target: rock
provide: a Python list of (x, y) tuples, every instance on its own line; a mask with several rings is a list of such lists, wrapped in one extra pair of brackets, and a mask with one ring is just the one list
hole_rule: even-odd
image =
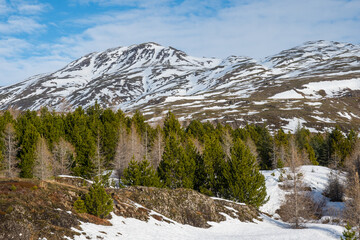
[[(189, 189), (177, 189), (173, 190), (148, 187), (129, 187), (129, 188), (117, 190), (112, 190), (113, 197), (116, 201), (115, 208), (115, 214), (127, 217), (133, 217), (141, 220), (146, 218), (146, 221), (149, 217), (149, 211), (141, 210), (137, 208), (135, 202), (147, 208), (155, 211), (177, 222), (197, 227), (206, 228), (210, 227), (209, 222), (218, 222), (226, 220), (225, 216), (220, 213), (224, 213), (234, 218), (237, 218), (242, 221), (252, 221), (258, 217), (259, 213), (254, 207), (246, 206), (246, 205), (224, 200), (217, 200)], [(154, 217), (156, 220), (161, 219), (158, 217)]]

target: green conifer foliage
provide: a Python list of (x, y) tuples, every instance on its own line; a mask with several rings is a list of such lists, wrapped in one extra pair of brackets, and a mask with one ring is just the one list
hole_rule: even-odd
[(203, 173), (204, 175), (202, 183), (199, 188), (200, 192), (210, 195), (214, 195), (218, 196), (222, 194), (226, 187), (226, 182), (223, 175), (223, 172), (226, 164), (225, 159), (225, 154), (223, 150), (220, 142), (218, 138), (214, 136), (206, 137), (205, 144), (205, 148), (203, 154)]
[(340, 237), (341, 240), (355, 240), (357, 239), (356, 234), (356, 232), (352, 230), (352, 228), (349, 224), (348, 222), (346, 226), (345, 228), (346, 228), (343, 232), (343, 236)]
[(160, 187), (160, 181), (155, 171), (151, 165), (150, 165), (149, 161), (145, 159), (141, 162), (137, 162), (133, 159), (132, 159), (129, 164), (129, 165), (124, 171), (123, 181), (125, 185), (136, 186)]
[(86, 213), (87, 211), (84, 201), (80, 198), (82, 197), (78, 197), (78, 198), (74, 203), (74, 208), (77, 213)]
[(236, 139), (233, 147), (231, 150), (231, 159), (229, 160), (227, 169), (224, 170), (224, 175), (227, 180), (229, 187), (229, 198), (233, 199), (237, 201), (252, 205), (256, 207), (260, 207), (262, 205), (267, 202), (266, 193), (265, 178), (260, 172), (255, 159), (251, 154), (250, 151), (240, 139)]
[(26, 129), (21, 139), (19, 153), (18, 151), (20, 162), (20, 177), (25, 178), (33, 178), (33, 171), (36, 155), (35, 150), (36, 152), (36, 145), (40, 136), (35, 127), (30, 123), (31, 124), (28, 124)]
[(94, 164), (92, 160), (94, 157), (96, 149), (95, 138), (92, 131), (87, 124), (88, 118), (83, 109), (79, 106), (73, 113), (69, 113), (66, 117), (65, 121), (66, 125), (66, 133), (70, 142), (74, 145), (75, 149), (76, 155), (75, 163), (72, 170), (76, 175), (84, 177), (90, 179), (93, 175), (95, 171)]
[[(166, 139), (164, 151), (161, 161), (158, 168), (158, 173), (160, 178), (165, 186), (173, 189), (182, 187), (189, 188), (193, 187), (193, 178), (194, 174), (188, 174), (192, 171), (195, 172), (195, 160), (188, 157), (178, 137), (174, 133), (170, 133), (170, 136)], [(192, 169), (185, 169), (190, 166)]]
[(113, 207), (113, 201), (111, 197), (106, 193), (105, 188), (102, 182), (96, 177), (93, 184), (90, 186), (89, 191), (86, 195), (85, 197), (85, 201), (84, 202), (88, 213), (97, 216), (97, 217), (104, 218), (112, 211)]
[(163, 129), (165, 137), (169, 137), (171, 133), (173, 133), (181, 136), (181, 126), (179, 122), (175, 116), (170, 110), (165, 117), (164, 125)]

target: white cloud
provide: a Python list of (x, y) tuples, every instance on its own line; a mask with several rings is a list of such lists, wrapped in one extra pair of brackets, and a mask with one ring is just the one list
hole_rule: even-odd
[(9, 38), (7, 39), (0, 39), (0, 56), (9, 58), (18, 56), (18, 54), (20, 54), (24, 51), (28, 50), (28, 49), (32, 48), (32, 45), (26, 41), (21, 39), (13, 38)]
[(20, 14), (31, 15), (38, 14), (43, 12), (46, 11), (47, 8), (49, 8), (49, 5), (41, 4), (30, 4), (22, 3), (17, 6), (17, 10), (18, 10)]
[(33, 19), (28, 17), (18, 16), (10, 16), (5, 23), (0, 23), (0, 33), (4, 34), (23, 33), (32, 33), (36, 31), (40, 30), (46, 27), (45, 25), (39, 23)]
[[(192, 1), (188, 0), (177, 6), (166, 5), (161, 7), (150, 5), (146, 8), (136, 9), (125, 12), (113, 12), (95, 16), (82, 20), (84, 24), (94, 24), (81, 34), (74, 36), (68, 36), (62, 39), (64, 44), (69, 44), (72, 53), (76, 56), (90, 52), (120, 45), (129, 45), (142, 42), (153, 41), (166, 45), (171, 45), (186, 51), (190, 54), (198, 56), (208, 56), (225, 57), (229, 55), (246, 55), (259, 58), (302, 43), (309, 40), (316, 40), (321, 39), (343, 41), (358, 43), (360, 38), (360, 31), (353, 31), (360, 28), (360, 1), (321, 0), (315, 1), (310, 0), (298, 1), (288, 0), (250, 1), (245, 4), (234, 1), (227, 7), (205, 17), (196, 14), (197, 9), (216, 8), (216, 2), (211, 6), (207, 6), (201, 1)], [(126, 4), (130, 1), (115, 1), (111, 4)], [(103, 0), (92, 0), (100, 3), (105, 4)], [(134, 1), (139, 4), (144, 4), (144, 1)], [(88, 2), (91, 0), (84, 0), (81, 2)]]

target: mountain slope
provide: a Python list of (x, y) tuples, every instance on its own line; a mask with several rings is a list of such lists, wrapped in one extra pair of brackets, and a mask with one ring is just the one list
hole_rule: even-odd
[(196, 58), (174, 48), (161, 46), (155, 43), (147, 43), (110, 49), (103, 52), (89, 54), (69, 64), (62, 69), (53, 73), (34, 76), (23, 82), (10, 86), (0, 88), (0, 109), (12, 107), (35, 110), (45, 106), (61, 111), (70, 104), (73, 109), (79, 106), (87, 107), (97, 102), (104, 107), (119, 108), (126, 111), (141, 109), (150, 121), (154, 121), (166, 111), (171, 109), (183, 120), (194, 118), (205, 120), (215, 120), (240, 125), (250, 122), (267, 124), (274, 127), (281, 126), (290, 129), (299, 121), (312, 130), (333, 126), (337, 123), (346, 127), (360, 123), (359, 97), (360, 93), (360, 46), (342, 43), (325, 41), (314, 41), (286, 50), (260, 61), (246, 57), (231, 56), (225, 59), (205, 58)]

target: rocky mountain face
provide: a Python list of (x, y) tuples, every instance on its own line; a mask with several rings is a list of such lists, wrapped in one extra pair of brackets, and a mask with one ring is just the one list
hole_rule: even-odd
[(245, 57), (231, 56), (225, 59), (205, 58), (192, 57), (177, 49), (161, 46), (155, 43), (147, 43), (111, 49), (98, 53), (91, 53), (71, 63), (65, 67), (53, 73), (34, 76), (20, 83), (0, 88), (0, 109), (12, 108), (36, 110), (45, 106), (61, 112), (69, 106), (73, 109), (78, 106), (87, 107), (92, 105), (97, 101), (100, 105), (131, 112), (139, 108), (149, 121), (157, 121), (167, 110), (172, 110), (183, 122), (194, 118), (205, 121), (219, 121), (237, 126), (249, 123), (264, 123), (274, 128), (282, 126), (286, 129), (293, 129), (299, 123), (314, 131), (338, 124), (348, 128), (356, 126), (360, 123), (360, 46), (342, 43), (325, 41), (306, 42), (306, 43), (260, 60)]

